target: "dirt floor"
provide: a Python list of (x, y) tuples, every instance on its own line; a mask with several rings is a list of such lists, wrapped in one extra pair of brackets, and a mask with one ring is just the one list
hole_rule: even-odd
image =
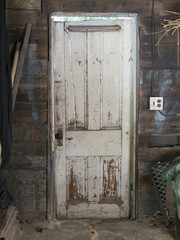
[(166, 225), (164, 224), (162, 216), (157, 217), (150, 217), (137, 220), (88, 220), (90, 219), (76, 220), (50, 221), (40, 219), (36, 218), (27, 219), (23, 217), (19, 217), (20, 225), (20, 231), (18, 235), (16, 240), (80, 240), (174, 240), (174, 232), (173, 228), (167, 229)]

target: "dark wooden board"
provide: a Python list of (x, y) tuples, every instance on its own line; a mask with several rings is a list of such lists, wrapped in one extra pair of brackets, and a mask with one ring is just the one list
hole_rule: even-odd
[(26, 155), (30, 154), (32, 156), (37, 156), (38, 154), (44, 156), (46, 156), (46, 143), (40, 142), (28, 141), (30, 142), (22, 141), (16, 141), (18, 142), (13, 142), (12, 153), (12, 155)]
[(25, 85), (21, 85), (18, 90), (18, 92), (16, 100), (20, 102), (20, 101), (27, 102), (47, 102), (47, 94), (48, 92), (47, 87), (32, 87)]
[[(170, 86), (172, 84), (177, 84), (177, 88), (180, 83), (180, 69), (173, 69), (165, 68), (161, 70), (159, 70), (155, 69), (154, 74), (154, 84), (155, 88), (156, 86), (160, 87), (164, 87), (164, 85)], [(147, 69), (143, 69), (140, 73), (140, 85), (145, 86), (151, 86), (152, 73), (152, 69), (146, 70)]]
[(24, 62), (22, 74), (26, 74), (28, 75), (32, 74), (47, 75), (48, 73), (48, 61), (46, 60), (34, 60), (28, 59), (26, 58)]
[[(178, 98), (179, 98), (180, 89), (180, 85), (174, 84), (170, 84), (165, 86), (167, 90), (165, 92), (161, 92), (163, 91), (161, 90), (163, 86), (158, 86), (156, 85), (153, 89), (154, 96), (168, 97), (175, 98), (173, 99)], [(147, 98), (151, 96), (151, 88), (150, 84), (149, 86), (142, 86), (141, 84), (140, 89), (140, 97), (143, 98), (147, 97)]]
[(34, 9), (41, 10), (41, 0), (6, 0), (6, 8), (15, 9)]
[(25, 57), (26, 59), (37, 60), (47, 60), (48, 58), (48, 46), (45, 44), (39, 44), (33, 43), (29, 43), (27, 49), (26, 55)]
[(22, 72), (24, 63), (25, 56), (27, 48), (28, 43), (29, 41), (29, 37), (31, 32), (32, 24), (30, 23), (28, 23), (26, 27), (24, 39), (22, 45), (22, 47), (20, 51), (19, 58), (18, 62), (15, 76), (13, 89), (12, 92), (12, 112), (14, 109), (15, 104), (16, 100), (16, 97), (20, 82)]
[(42, 15), (41, 12), (42, 11), (32, 10), (19, 10), (7, 9), (6, 12), (6, 22), (8, 25), (15, 26), (24, 26), (28, 23), (30, 22), (33, 25), (40, 25), (45, 26), (47, 25), (47, 21), (48, 19), (46, 15)]
[(143, 148), (138, 150), (138, 160), (139, 162), (144, 161), (153, 162), (164, 161), (173, 160), (173, 158), (179, 155), (180, 155), (180, 147), (176, 146), (177, 147), (158, 147), (143, 149)]
[(15, 155), (11, 156), (11, 157), (10, 161), (8, 165), (8, 169), (12, 169), (17, 170), (15, 169), (23, 170), (27, 169), (28, 170), (34, 170), (38, 171), (38, 170), (46, 168), (46, 157), (44, 156), (39, 155), (35, 156), (30, 156), (30, 154), (26, 155), (22, 155), (18, 156)]
[(180, 134), (180, 125), (179, 121), (173, 122), (162, 122), (158, 121), (160, 122), (143, 122), (139, 123), (138, 132), (139, 134), (154, 135), (170, 135), (179, 136)]
[(16, 124), (20, 124), (24, 125), (29, 124), (35, 124), (39, 123), (44, 124), (42, 123), (47, 123), (47, 103), (43, 103), (34, 102), (30, 103), (22, 102), (16, 102), (16, 105), (14, 110), (13, 119), (13, 123)]
[(32, 127), (31, 125), (29, 126), (13, 125), (13, 141), (23, 141), (23, 140), (27, 142), (29, 141), (38, 142), (46, 142), (47, 140), (47, 128), (46, 124), (36, 125), (34, 124)]
[[(48, 32), (46, 28), (40, 27), (42, 28), (32, 28), (31, 34), (30, 36), (29, 43), (42, 44), (47, 44), (48, 47)], [(8, 32), (9, 42), (12, 43), (16, 43), (14, 42), (19, 41), (23, 40), (23, 36), (24, 30), (22, 28), (16, 27), (10, 28), (8, 28)]]

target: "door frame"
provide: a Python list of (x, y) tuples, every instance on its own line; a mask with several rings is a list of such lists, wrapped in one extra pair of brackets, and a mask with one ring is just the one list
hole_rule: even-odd
[(138, 16), (137, 14), (115, 13), (88, 13), (84, 12), (78, 13), (75, 12), (71, 13), (57, 12), (59, 13), (53, 13), (49, 15), (49, 62), (48, 101), (48, 148), (47, 171), (47, 219), (56, 219), (56, 195), (55, 172), (55, 153), (54, 149), (55, 139), (55, 131), (54, 108), (55, 105), (54, 100), (54, 89), (53, 66), (53, 50), (53, 27), (54, 21), (52, 16), (57, 16), (66, 17), (70, 16), (75, 17), (75, 16), (80, 17), (118, 17), (123, 19), (130, 18), (133, 20), (136, 27), (134, 30), (134, 46), (135, 56), (136, 60), (134, 66), (134, 71), (133, 94), (133, 105), (131, 115), (132, 122), (131, 125), (130, 153), (130, 198), (130, 218), (134, 220), (137, 216), (137, 152), (136, 148), (137, 144), (137, 127), (138, 105), (138, 95), (137, 95), (139, 87), (139, 36), (138, 32), (139, 28)]

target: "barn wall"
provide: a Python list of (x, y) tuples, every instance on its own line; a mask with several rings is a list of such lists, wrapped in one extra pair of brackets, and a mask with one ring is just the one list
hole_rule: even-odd
[[(47, 135), (48, 69), (48, 19), (49, 13), (58, 11), (71, 12), (112, 12), (137, 13), (139, 17), (139, 25), (140, 46), (139, 50), (140, 60), (139, 73), (140, 77), (139, 81), (138, 105), (139, 103), (138, 114), (138, 193), (137, 198), (139, 215), (154, 214), (158, 208), (158, 203), (152, 185), (150, 167), (154, 162), (167, 160), (172, 158), (180, 153), (179, 139), (180, 131), (180, 126), (179, 122), (180, 118), (177, 114), (180, 106), (179, 96), (180, 84), (180, 71), (177, 65), (177, 36), (162, 39), (159, 50), (155, 49), (154, 95), (159, 95), (164, 97), (166, 114), (173, 116), (164, 116), (159, 113), (148, 110), (148, 100), (151, 93), (152, 61), (151, 53), (152, 49), (150, 32), (151, 32), (151, 14), (152, 2), (148, 0), (70, 0), (6, 0), (6, 17), (8, 28), (10, 43), (10, 49), (13, 56), (15, 41), (22, 39), (26, 23), (31, 22), (33, 26), (23, 71), (20, 88), (18, 93), (13, 120), (13, 126), (14, 138), (12, 158), (7, 170), (6, 171), (9, 178), (9, 188), (13, 195), (18, 207), (21, 211), (46, 211), (46, 175)], [(167, 10), (175, 11), (180, 7), (179, 0), (155, 0), (155, 17), (156, 31), (162, 30), (160, 24), (166, 9)], [(156, 41), (160, 35), (155, 35)]]

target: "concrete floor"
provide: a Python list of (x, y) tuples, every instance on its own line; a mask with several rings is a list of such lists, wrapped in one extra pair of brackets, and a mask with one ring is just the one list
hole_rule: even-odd
[(162, 219), (158, 219), (153, 217), (146, 218), (137, 220), (88, 220), (90, 219), (82, 220), (68, 220), (49, 222), (45, 220), (35, 219), (20, 219), (20, 225), (21, 231), (20, 231), (16, 240), (80, 240), (173, 240), (173, 230), (167, 229)]

